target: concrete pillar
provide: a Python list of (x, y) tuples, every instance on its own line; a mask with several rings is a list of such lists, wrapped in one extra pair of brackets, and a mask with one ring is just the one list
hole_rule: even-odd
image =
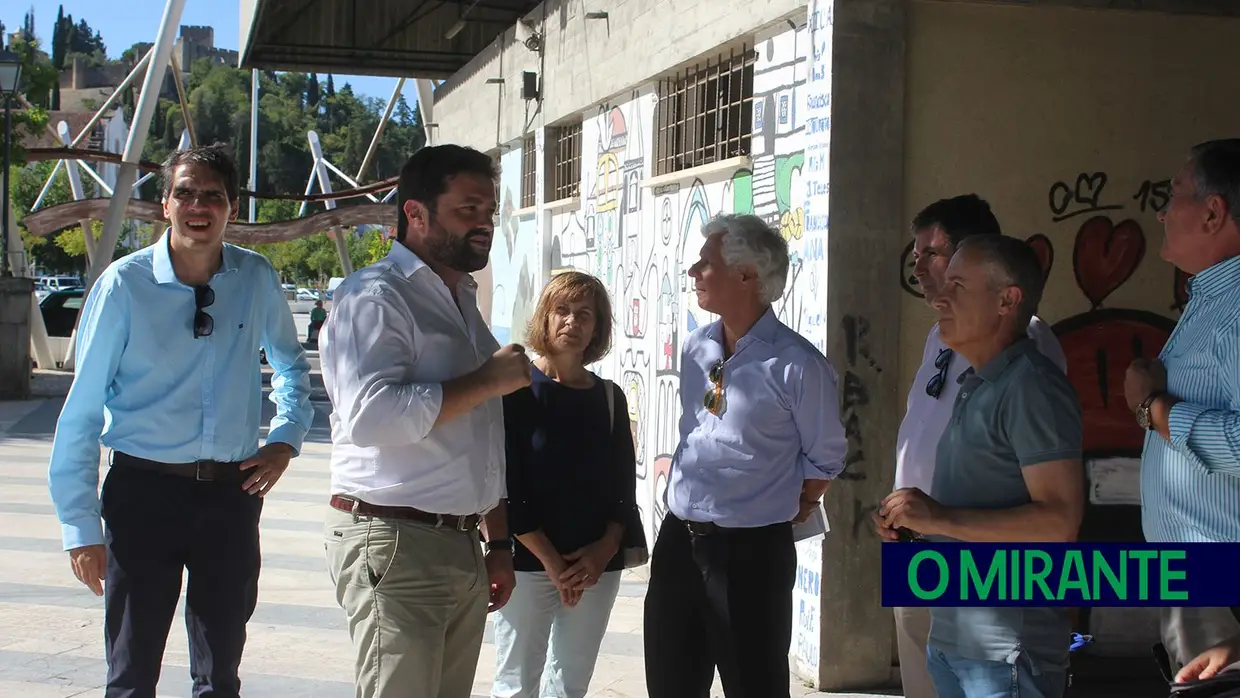
[(821, 589), (821, 643), (818, 688), (827, 691), (862, 691), (888, 685), (892, 675), (892, 611), (881, 606), (881, 544), (870, 523), (871, 514), (893, 486), (896, 438), (903, 407), (898, 367), (901, 299), (893, 265), (907, 242), (903, 176), (906, 0), (834, 0), (832, 43), (830, 138), (830, 207), (826, 281), (827, 355), (839, 372), (842, 414), (851, 444), (846, 474), (830, 488), (826, 501), (831, 530), (823, 542)]
[(33, 279), (24, 277), (0, 276), (0, 400), (24, 400), (31, 396), (32, 363), (30, 353), (30, 318), (34, 285)]

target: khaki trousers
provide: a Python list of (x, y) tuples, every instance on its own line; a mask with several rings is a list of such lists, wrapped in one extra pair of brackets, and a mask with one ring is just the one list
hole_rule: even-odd
[(327, 515), (325, 538), (327, 566), (336, 590), (336, 599), (345, 612), (355, 652), (356, 698), (470, 698), (485, 630), (489, 585), (478, 531), (464, 532), (417, 523), (348, 514), (332, 508)]
[(928, 669), (927, 644), (931, 626), (930, 609), (926, 607), (895, 607), (894, 611), (896, 624), (898, 654), (903, 694), (907, 698), (936, 698), (936, 692)]

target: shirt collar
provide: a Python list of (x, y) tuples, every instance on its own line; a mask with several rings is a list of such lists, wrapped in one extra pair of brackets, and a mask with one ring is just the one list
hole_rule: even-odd
[[(415, 253), (399, 241), (394, 240), (386, 257), (400, 269), (407, 278), (411, 278), (420, 270), (424, 268), (430, 270), (429, 266)], [(468, 289), (475, 289), (477, 285), (471, 274), (462, 274), (460, 284)]]
[[(979, 370), (975, 374), (984, 381), (991, 382), (998, 378), (1013, 361), (1028, 352), (1035, 350), (1035, 342), (1027, 336), (1020, 339), (1005, 349)], [(962, 373), (962, 382), (965, 375), (973, 373), (972, 368)]]
[[(754, 340), (770, 345), (774, 344), (779, 323), (772, 307), (768, 306), (766, 310), (744, 336), (738, 339), (736, 347), (738, 351), (745, 345)], [(722, 318), (714, 323), (709, 333), (710, 337), (721, 345), (724, 343), (724, 328)]]
[(1236, 287), (1240, 282), (1240, 256), (1235, 256), (1217, 263), (1192, 277), (1186, 284), (1191, 299), (1199, 297), (1208, 298)]
[[(181, 283), (177, 277), (170, 257), (170, 229), (153, 245), (152, 260), (153, 275), (158, 284), (166, 284)], [(222, 262), (220, 270), (215, 274), (217, 276), (235, 271), (238, 267), (237, 252), (235, 247), (225, 243), (222, 250)]]

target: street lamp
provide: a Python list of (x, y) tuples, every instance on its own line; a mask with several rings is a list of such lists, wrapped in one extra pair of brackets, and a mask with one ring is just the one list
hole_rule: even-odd
[(10, 207), (10, 173), (12, 130), (11, 113), (11, 100), (17, 92), (22, 70), (22, 57), (0, 47), (0, 96), (4, 101), (5, 123), (4, 128), (3, 183), (3, 201), (0, 213), (3, 222), (2, 235), (0, 239), (0, 276), (11, 276), (9, 247), (10, 225), (9, 215)]

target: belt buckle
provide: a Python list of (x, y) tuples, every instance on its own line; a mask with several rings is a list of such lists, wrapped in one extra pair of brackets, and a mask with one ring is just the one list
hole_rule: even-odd
[(705, 536), (710, 534), (711, 528), (708, 524), (700, 522), (686, 521), (686, 525), (691, 535), (698, 536)]
[(472, 515), (469, 516), (461, 516), (458, 518), (457, 527), (456, 527), (459, 532), (469, 532), (477, 526), (471, 524)]
[(201, 482), (209, 482), (214, 481), (214, 477), (209, 475), (204, 476), (204, 465), (208, 466), (213, 465), (213, 461), (207, 460), (197, 460), (195, 463), (196, 470), (195, 475), (195, 480)]

